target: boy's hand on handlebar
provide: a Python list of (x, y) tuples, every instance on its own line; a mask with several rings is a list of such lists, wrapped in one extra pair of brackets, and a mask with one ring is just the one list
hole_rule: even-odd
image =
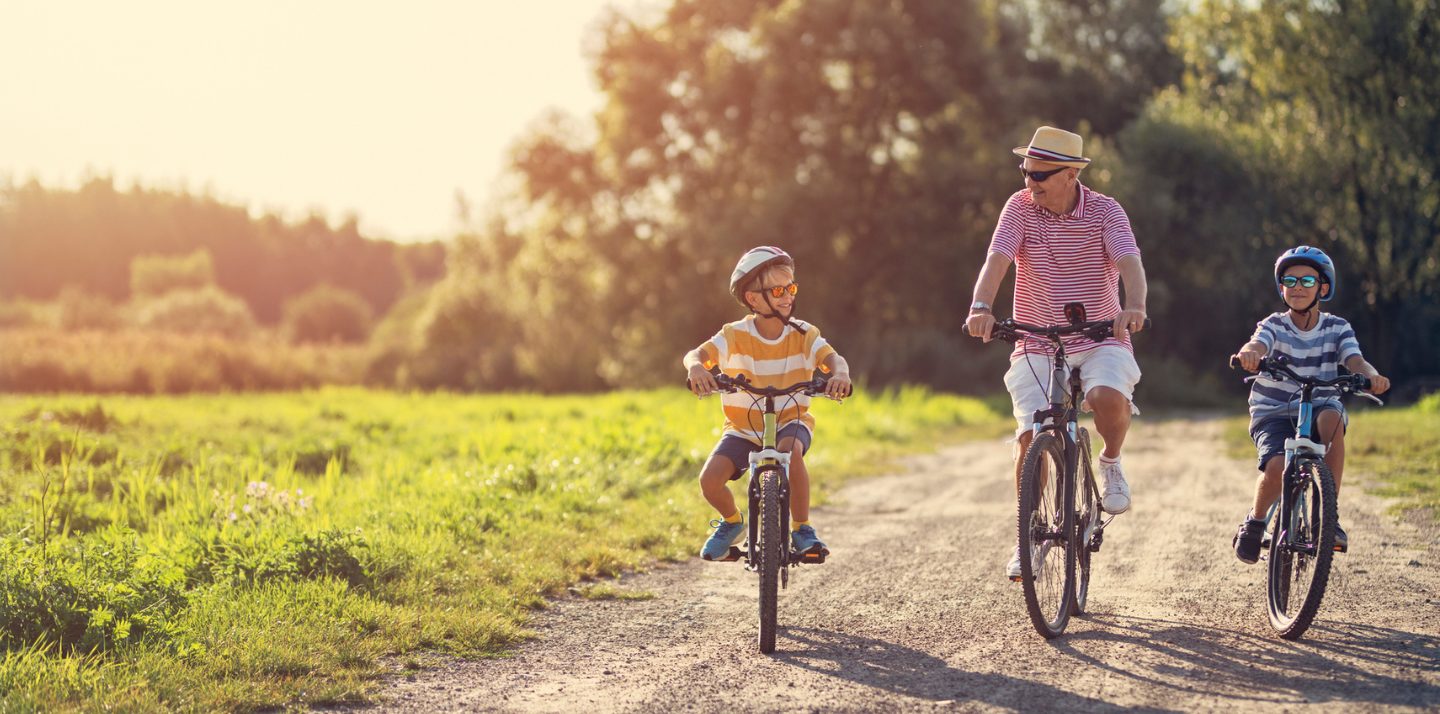
[(712, 374), (700, 364), (690, 368), (687, 378), (687, 385), (697, 397), (705, 397), (719, 390), (719, 386)]
[(826, 383), (825, 390), (825, 396), (838, 401), (851, 395), (852, 390), (852, 384), (848, 373), (840, 373), (836, 372)]
[(1252, 373), (1257, 373), (1263, 355), (1255, 352), (1242, 351), (1233, 356), (1232, 361), (1238, 360), (1242, 368)]
[(1124, 334), (1124, 330), (1128, 329), (1132, 333), (1137, 333), (1144, 329), (1146, 317), (1145, 311), (1139, 310), (1122, 310), (1115, 318), (1112, 326), (1113, 334), (1117, 338)]
[(1378, 374), (1369, 377), (1370, 387), (1364, 391), (1372, 394), (1381, 394), (1388, 390), (1390, 384), (1388, 378)]

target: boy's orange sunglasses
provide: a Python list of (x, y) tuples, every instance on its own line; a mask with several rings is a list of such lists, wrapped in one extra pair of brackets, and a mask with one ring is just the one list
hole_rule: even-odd
[(784, 286), (775, 286), (767, 288), (763, 288), (756, 292), (767, 293), (775, 298), (779, 298), (787, 293), (792, 296), (798, 295), (798, 284), (793, 282)]

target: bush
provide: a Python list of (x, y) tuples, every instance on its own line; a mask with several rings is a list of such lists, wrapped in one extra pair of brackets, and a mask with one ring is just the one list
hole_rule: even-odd
[(83, 288), (71, 285), (63, 289), (57, 298), (58, 327), (67, 330), (103, 329), (114, 329), (122, 326), (123, 322), (119, 310), (104, 296), (87, 292)]
[(171, 332), (216, 334), (234, 338), (249, 336), (256, 330), (256, 322), (247, 304), (241, 299), (211, 285), (200, 289), (171, 291), (160, 297), (143, 302), (137, 307), (135, 319), (137, 325), (144, 328)]
[(199, 290), (215, 284), (213, 261), (208, 251), (202, 249), (185, 256), (168, 256), (160, 255), (138, 256), (131, 260), (131, 299), (155, 298), (175, 290)]
[(357, 293), (325, 284), (321, 284), (300, 296), (290, 300), (284, 306), (282, 322), (283, 334), (293, 342), (364, 342), (368, 336), (372, 318), (371, 306)]
[(49, 306), (22, 299), (10, 301), (0, 301), (0, 328), (15, 327), (29, 327), (51, 325), (55, 324), (55, 318), (51, 315), (52, 310)]

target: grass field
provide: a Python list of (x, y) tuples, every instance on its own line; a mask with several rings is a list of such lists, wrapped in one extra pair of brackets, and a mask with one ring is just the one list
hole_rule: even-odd
[[(1369, 493), (1397, 499), (1389, 508), (1395, 514), (1419, 509), (1440, 520), (1440, 446), (1435, 437), (1440, 431), (1440, 394), (1433, 394), (1407, 408), (1367, 407), (1351, 411), (1346, 437), (1346, 465), (1342, 491), (1357, 485)], [(1232, 455), (1253, 461), (1256, 449), (1248, 435), (1248, 418), (1236, 418), (1231, 421), (1226, 430), (1227, 447)]]
[[(675, 390), (568, 397), (421, 395), (332, 388), (308, 392), (241, 396), (0, 398), (0, 641), (0, 713), (42, 711), (245, 711), (365, 700), (383, 657), (418, 666), (420, 652), (491, 655), (524, 638), (528, 614), (544, 605), (544, 596), (578, 582), (590, 597), (616, 596), (600, 579), (659, 560), (690, 558), (703, 540), (710, 515), (694, 480), (718, 434), (719, 404)], [(908, 389), (817, 404), (816, 446), (807, 461), (821, 498), (848, 477), (876, 472), (896, 455), (931, 449), (941, 441), (1004, 433), (1010, 422), (978, 401)]]

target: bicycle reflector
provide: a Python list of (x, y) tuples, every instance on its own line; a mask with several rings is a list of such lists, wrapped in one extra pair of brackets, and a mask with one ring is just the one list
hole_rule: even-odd
[(1078, 325), (1086, 322), (1086, 310), (1084, 304), (1079, 302), (1067, 303), (1064, 307), (1064, 312), (1067, 319), (1071, 325)]

